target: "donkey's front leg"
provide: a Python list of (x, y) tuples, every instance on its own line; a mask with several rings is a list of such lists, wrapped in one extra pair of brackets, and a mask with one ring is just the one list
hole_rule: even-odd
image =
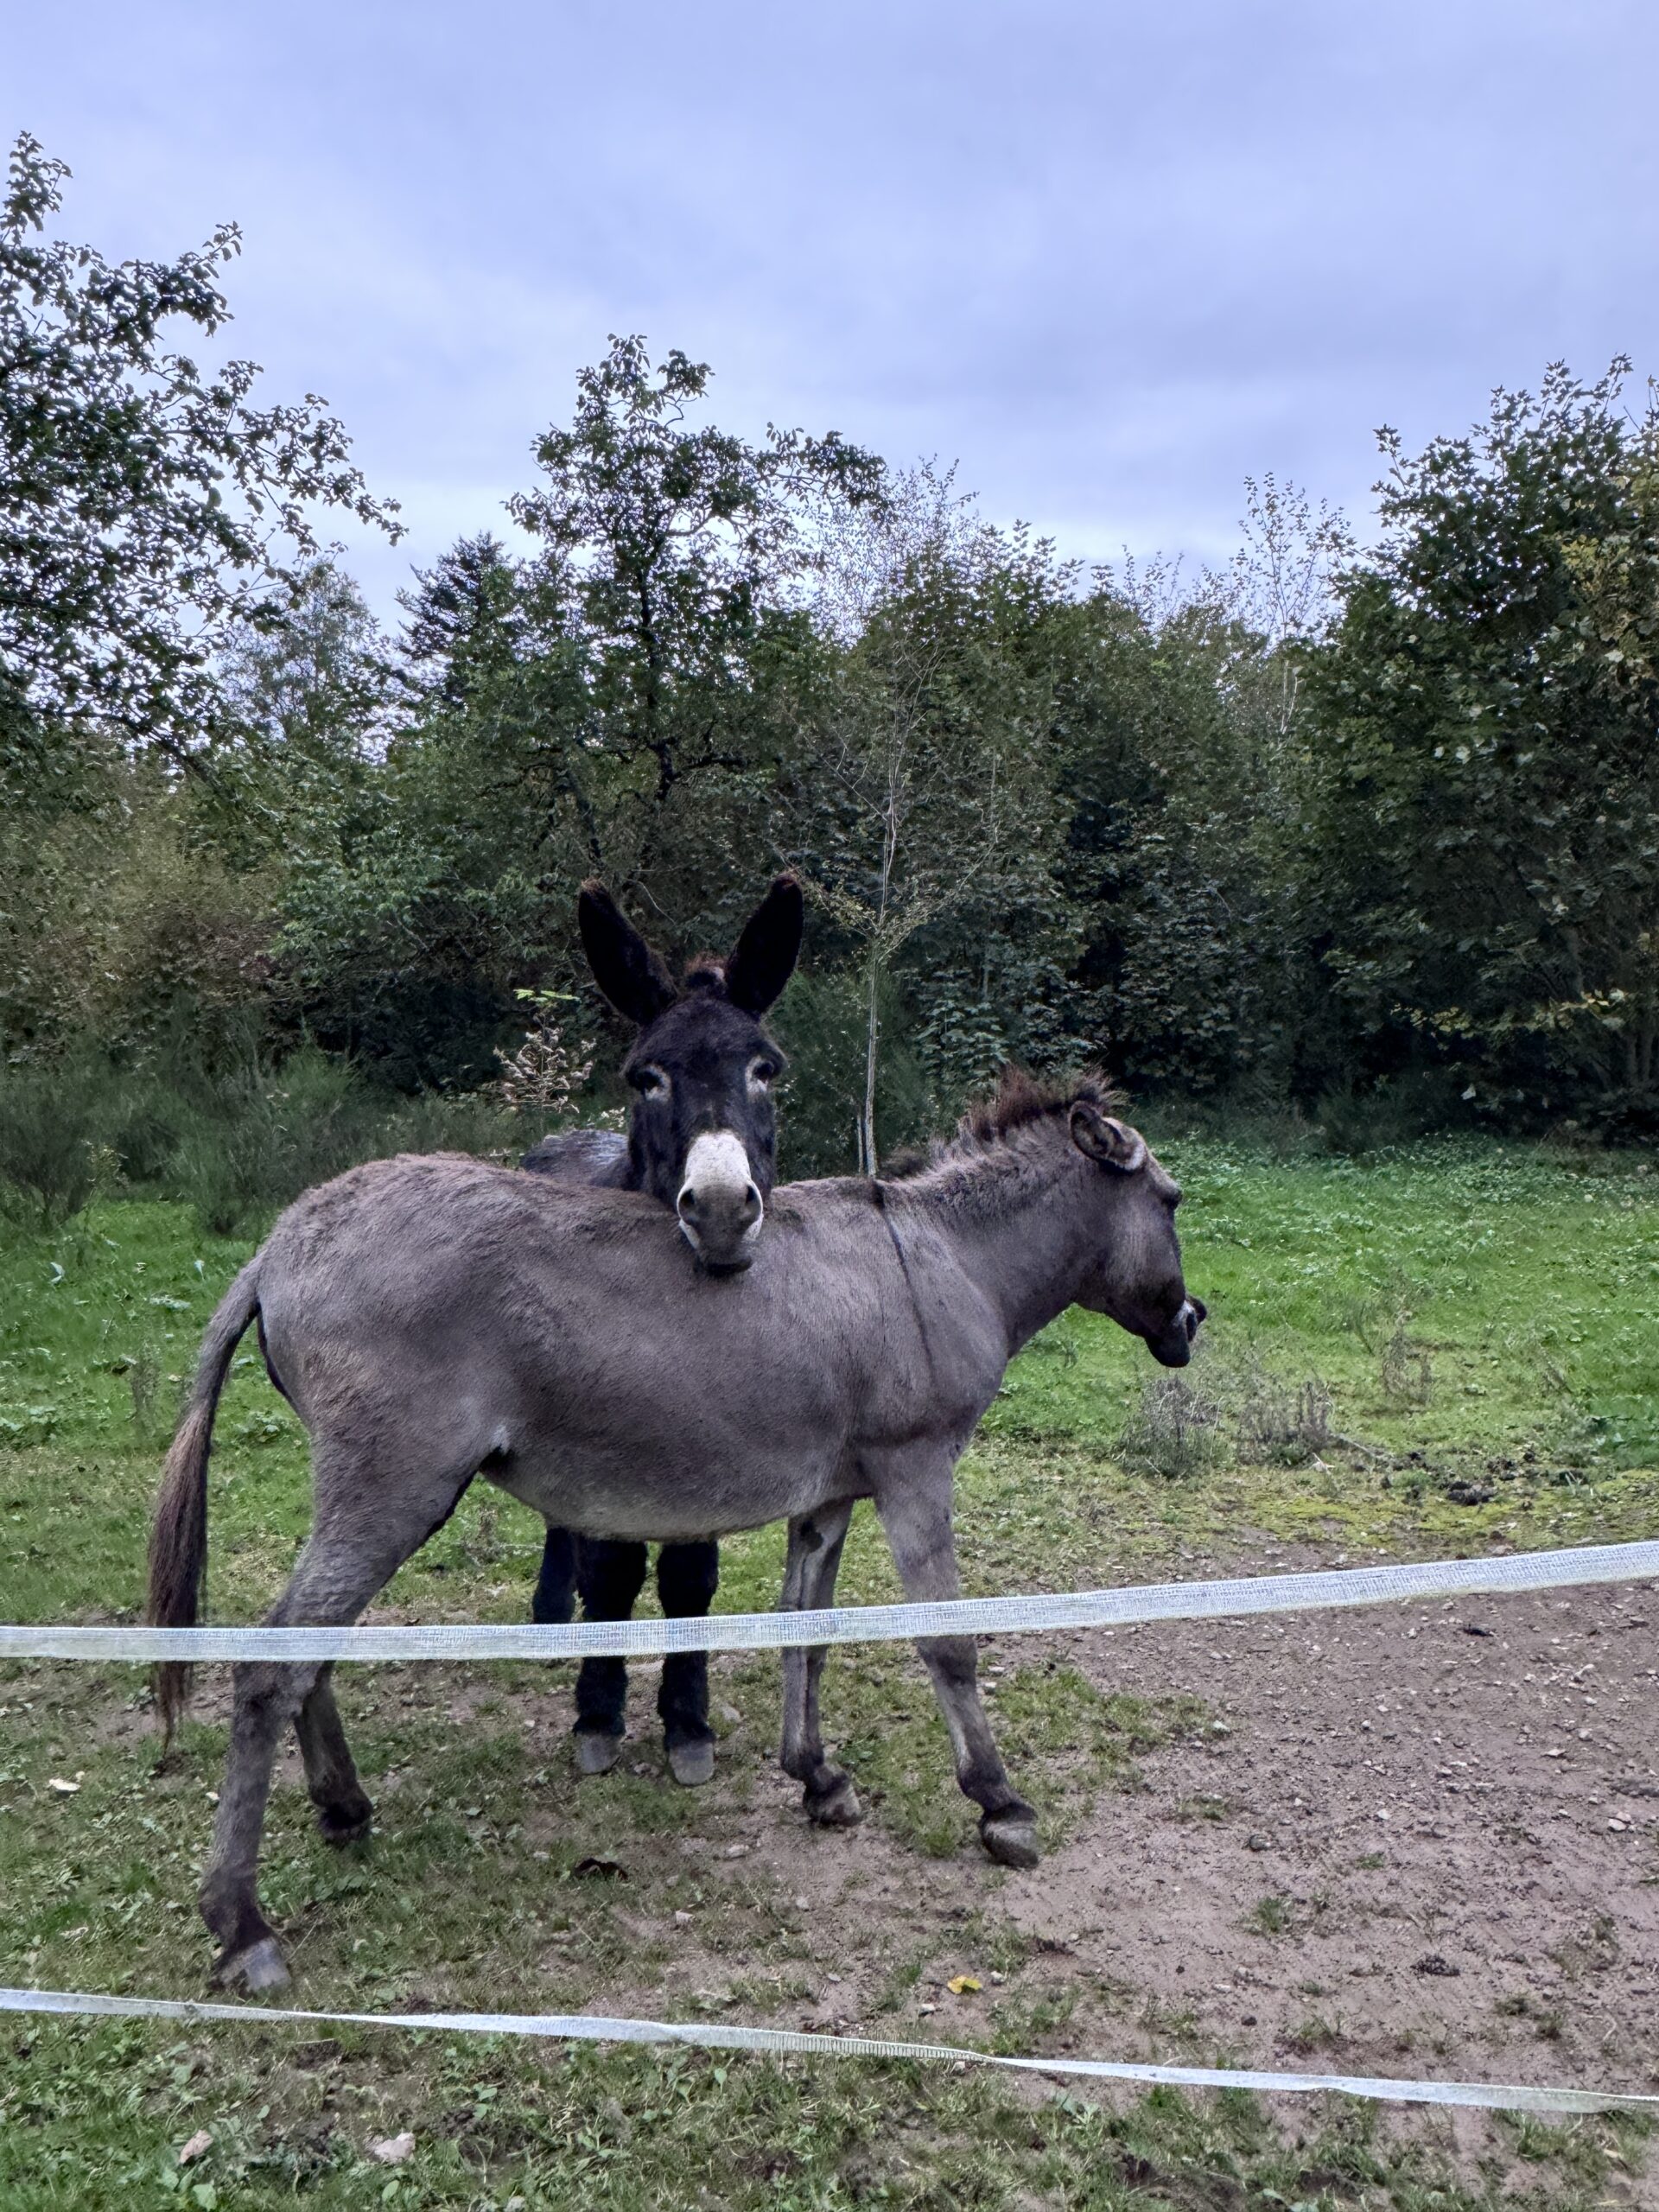
[[(620, 1656), (591, 1656), (581, 1662), (576, 1683), (575, 1736), (579, 1770), (587, 1777), (608, 1772), (618, 1762), (626, 1730), (626, 1661)], [(577, 1578), (585, 1619), (593, 1622), (626, 1622), (630, 1618), (645, 1578), (649, 1556), (644, 1542), (579, 1537), (575, 1541)]]
[[(977, 1645), (970, 1637), (942, 1637), (917, 1642), (950, 1732), (959, 1785), (982, 1808), (980, 1834), (987, 1853), (1004, 1865), (1027, 1870), (1039, 1863), (1035, 1810), (1010, 1787), (976, 1688)], [(915, 1601), (953, 1599), (960, 1594), (951, 1519), (953, 1460), (946, 1456), (896, 1458), (876, 1491), (876, 1503), (907, 1599)]]
[[(682, 1651), (665, 1654), (658, 1700), (670, 1770), (677, 1783), (696, 1787), (712, 1780), (715, 1764), (715, 1738), (709, 1719), (708, 1654), (704, 1651)], [(658, 1556), (656, 1582), (665, 1618), (702, 1618), (708, 1615), (718, 1586), (718, 1545), (711, 1541), (661, 1545)]]
[[(826, 1760), (821, 1732), (818, 1690), (826, 1653), (821, 1646), (786, 1648), (784, 1653), (784, 1724), (781, 1763), (785, 1771), (804, 1784), (804, 1807), (815, 1824), (850, 1827), (862, 1819), (863, 1811), (849, 1777)], [(798, 1517), (790, 1522), (786, 1572), (779, 1610), (817, 1610), (832, 1604), (839, 1561), (852, 1510), (850, 1501)]]

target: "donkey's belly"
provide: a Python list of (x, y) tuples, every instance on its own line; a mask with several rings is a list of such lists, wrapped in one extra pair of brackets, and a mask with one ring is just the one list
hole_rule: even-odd
[(861, 1494), (856, 1476), (842, 1469), (839, 1454), (828, 1451), (766, 1463), (738, 1452), (717, 1465), (688, 1469), (666, 1458), (645, 1466), (635, 1457), (591, 1451), (545, 1449), (508, 1452), (482, 1470), (489, 1479), (556, 1525), (596, 1536), (645, 1541), (681, 1541), (734, 1533), (814, 1510), (830, 1498)]

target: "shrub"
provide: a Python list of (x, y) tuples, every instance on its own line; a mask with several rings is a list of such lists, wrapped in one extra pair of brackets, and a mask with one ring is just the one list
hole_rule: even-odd
[(1120, 1432), (1116, 1447), (1121, 1462), (1131, 1471), (1175, 1479), (1202, 1473), (1218, 1462), (1224, 1449), (1219, 1402), (1178, 1372), (1154, 1377), (1141, 1384), (1138, 1402)]
[(1271, 1373), (1256, 1356), (1250, 1355), (1228, 1390), (1241, 1458), (1255, 1464), (1299, 1465), (1320, 1454), (1331, 1443), (1332, 1394), (1322, 1378), (1314, 1375), (1294, 1385)]
[(62, 1222), (80, 1211), (94, 1189), (98, 1170), (95, 1151), (99, 1132), (99, 1099), (93, 1081), (78, 1080), (76, 1069), (50, 1064), (0, 1068), (0, 1188), (13, 1206), (45, 1225)]

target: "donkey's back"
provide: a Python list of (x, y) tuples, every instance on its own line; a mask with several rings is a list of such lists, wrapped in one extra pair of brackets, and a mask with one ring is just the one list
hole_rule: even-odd
[[(855, 1489), (857, 1449), (937, 1419), (953, 1433), (996, 1385), (1002, 1347), (988, 1336), (982, 1356), (941, 1363), (938, 1328), (923, 1343), (913, 1301), (868, 1185), (853, 1181), (796, 1185), (785, 1195), (755, 1264), (741, 1274), (713, 1277), (700, 1268), (671, 1216), (646, 1196), (537, 1178), (459, 1156), (435, 1155), (371, 1163), (308, 1195), (281, 1217), (257, 1262), (258, 1300), (271, 1370), (312, 1434), (321, 1511), (345, 1462), (352, 1489), (403, 1484), (418, 1460), (442, 1484), (479, 1470), (559, 1524), (596, 1535), (656, 1538), (734, 1530), (801, 1511), (832, 1491)], [(957, 1372), (959, 1388), (940, 1395), (944, 1371)]]

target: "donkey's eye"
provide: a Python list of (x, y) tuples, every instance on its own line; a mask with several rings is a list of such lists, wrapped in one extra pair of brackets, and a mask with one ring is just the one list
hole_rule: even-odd
[(748, 1072), (751, 1085), (763, 1090), (768, 1089), (779, 1072), (778, 1063), (766, 1059), (758, 1059), (751, 1064)]
[(646, 1097), (665, 1096), (671, 1088), (669, 1077), (661, 1068), (654, 1065), (645, 1065), (632, 1071), (629, 1078), (634, 1088)]

